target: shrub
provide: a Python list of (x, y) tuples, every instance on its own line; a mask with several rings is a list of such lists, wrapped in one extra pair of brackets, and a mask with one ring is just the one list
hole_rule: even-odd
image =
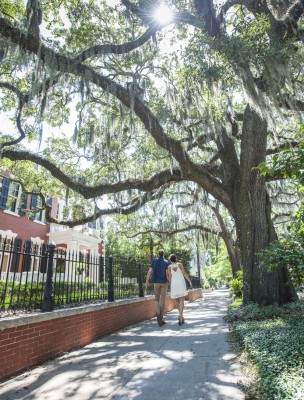
[(261, 252), (260, 255), (262, 264), (269, 270), (274, 270), (285, 267), (289, 270), (292, 282), (295, 288), (300, 291), (304, 289), (304, 241), (302, 235), (296, 236), (286, 236), (279, 241), (271, 243), (269, 247)]
[(243, 289), (243, 274), (242, 270), (241, 270), (237, 272), (237, 276), (231, 280), (230, 285), (230, 296), (233, 297), (242, 297)]

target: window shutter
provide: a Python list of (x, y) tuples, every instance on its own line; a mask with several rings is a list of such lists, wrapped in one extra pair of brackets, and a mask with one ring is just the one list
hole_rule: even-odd
[(45, 244), (42, 244), (41, 248), (40, 257), (40, 264), (39, 271), (42, 273), (46, 273), (47, 271), (47, 267), (48, 257), (47, 248)]
[(105, 278), (104, 273), (104, 258), (101, 256), (99, 256), (99, 272), (98, 281), (99, 283), (104, 282)]
[[(36, 210), (37, 209), (38, 195), (32, 194), (31, 199), (31, 205), (30, 209), (32, 210)], [(29, 218), (33, 220), (35, 219), (35, 214), (32, 215), (31, 214)]]
[(32, 253), (32, 242), (29, 240), (28, 239), (25, 243), (24, 248), (24, 259), (23, 270), (24, 272), (29, 271), (31, 271), (31, 260), (33, 256)]
[[(52, 198), (48, 198), (46, 202), (48, 205), (52, 207)], [(50, 224), (50, 222), (46, 221), (45, 222), (46, 224)]]
[(25, 216), (26, 214), (27, 213), (23, 210), (26, 209), (27, 203), (27, 195), (23, 192), (21, 193), (20, 204), (20, 208), (22, 209), (19, 209), (18, 214), (21, 216)]
[(18, 238), (15, 238), (13, 245), (13, 252), (11, 261), (10, 272), (18, 272), (19, 261), (20, 257), (21, 251), (22, 240)]
[(0, 196), (0, 208), (4, 209), (6, 208), (6, 204), (8, 197), (9, 188), (10, 184), (10, 179), (4, 177), (2, 181), (2, 188)]

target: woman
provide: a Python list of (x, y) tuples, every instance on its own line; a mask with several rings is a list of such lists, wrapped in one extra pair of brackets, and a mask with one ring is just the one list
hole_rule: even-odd
[(179, 313), (178, 321), (179, 325), (183, 324), (184, 322), (183, 312), (184, 308), (184, 300), (187, 293), (185, 278), (187, 279), (190, 285), (190, 288), (192, 288), (192, 283), (186, 271), (181, 263), (176, 262), (176, 257), (173, 253), (169, 258), (172, 263), (168, 266), (167, 273), (167, 278), (170, 283), (171, 287), (171, 298), (177, 300), (177, 306)]

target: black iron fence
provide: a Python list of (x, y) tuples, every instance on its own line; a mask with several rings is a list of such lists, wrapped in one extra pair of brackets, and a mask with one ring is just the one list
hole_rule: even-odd
[[(149, 266), (149, 262), (139, 262), (133, 259), (129, 260), (121, 260), (80, 252), (69, 252), (65, 249), (57, 248), (52, 243), (47, 246), (36, 244), (30, 241), (22, 241), (17, 239), (0, 238), (0, 311), (32, 310), (51, 311), (55, 308), (69, 307), (93, 302), (110, 301), (131, 297), (142, 297), (146, 294), (153, 294), (153, 285), (149, 285), (148, 290), (144, 290), (144, 284)], [(200, 287), (200, 283), (197, 278), (191, 277), (193, 287)]]

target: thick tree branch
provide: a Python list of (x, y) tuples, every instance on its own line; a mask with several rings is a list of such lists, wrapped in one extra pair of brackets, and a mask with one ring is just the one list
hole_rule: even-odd
[(267, 155), (276, 154), (283, 150), (287, 148), (297, 147), (298, 146), (300, 142), (298, 141), (292, 140), (292, 141), (285, 143), (281, 144), (274, 148), (268, 149), (266, 153)]
[(280, 101), (280, 106), (286, 108), (287, 110), (300, 111), (304, 111), (304, 101), (302, 101), (297, 99), (293, 99), (289, 96), (291, 95), (282, 95)]
[(22, 127), (21, 122), (21, 117), (23, 108), (25, 104), (26, 104), (35, 97), (40, 95), (44, 92), (44, 97), (47, 90), (54, 85), (58, 81), (62, 74), (57, 74), (57, 76), (52, 78), (53, 79), (48, 79), (39, 86), (35, 91), (35, 93), (31, 92), (24, 94), (16, 87), (11, 84), (7, 82), (0, 82), (0, 88), (8, 89), (16, 95), (17, 95), (19, 101), (18, 108), (16, 116), (16, 124), (20, 134), (19, 138), (6, 142), (0, 143), (0, 151), (4, 147), (11, 146), (15, 144), (20, 143), (26, 136), (26, 134)]
[(146, 43), (160, 28), (157, 24), (153, 26), (149, 27), (147, 31), (143, 35), (136, 39), (130, 42), (125, 43), (120, 45), (109, 44), (103, 45), (96, 45), (89, 48), (84, 51), (74, 58), (74, 61), (78, 61), (82, 62), (92, 57), (96, 57), (101, 55), (112, 54), (124, 54), (130, 52)]
[(207, 227), (201, 226), (203, 225), (193, 224), (195, 225), (190, 225), (187, 227), (177, 229), (170, 231), (153, 230), (153, 229), (142, 231), (140, 231), (133, 235), (131, 235), (126, 237), (133, 238), (137, 236), (142, 235), (153, 233), (157, 235), (164, 235), (168, 237), (172, 236), (179, 233), (187, 232), (193, 230), (199, 230), (203, 232), (213, 234), (217, 236), (222, 236), (222, 234), (220, 231)]
[[(6, 144), (5, 142), (3, 145), (4, 146), (13, 145), (21, 142), (26, 136), (25, 132), (22, 127), (21, 122), (21, 115), (23, 107), (23, 103), (21, 102), (19, 103), (18, 112), (16, 118), (16, 123), (20, 134), (19, 138), (16, 139)], [(1, 146), (0, 149), (1, 151)]]
[(299, 21), (299, 19), (303, 16), (304, 10), (304, 0), (300, 0), (293, 2), (288, 9), (283, 20), (286, 24), (294, 25), (295, 23)]
[(222, 6), (220, 11), (220, 15), (222, 19), (232, 7), (238, 4), (239, 5), (243, 5), (244, 2), (241, 0), (227, 0)]
[(17, 88), (11, 84), (7, 82), (0, 82), (0, 88), (5, 88), (11, 91), (16, 94), (22, 103), (25, 104), (37, 97), (41, 95), (45, 95), (48, 90), (56, 84), (58, 83), (63, 74), (60, 73), (55, 76), (52, 76), (52, 78), (48, 78), (37, 86), (34, 91), (26, 93), (26, 94), (23, 93)]
[(1, 80), (0, 84), (0, 88), (4, 88), (9, 90), (15, 94), (16, 94), (19, 99), (22, 103), (24, 103), (28, 102), (29, 96), (22, 93), (18, 88), (11, 84), (7, 82), (2, 82)]
[(63, 220), (58, 220), (50, 216), (50, 212), (51, 208), (47, 207), (49, 212), (46, 215), (46, 220), (51, 223), (55, 223), (71, 227), (71, 228), (79, 225), (83, 225), (96, 219), (106, 215), (113, 215), (117, 214), (124, 215), (128, 215), (133, 213), (145, 205), (147, 202), (155, 200), (161, 197), (163, 193), (164, 187), (159, 190), (146, 193), (133, 199), (127, 204), (123, 207), (119, 206), (111, 208), (105, 209), (99, 209), (92, 214), (91, 215), (76, 219), (67, 221)]
[(285, 40), (289, 38), (299, 36), (299, 30), (297, 24), (299, 20), (303, 15), (304, 11), (304, 0), (293, 1), (282, 18), (280, 19), (276, 19), (269, 8), (267, 1), (245, 0), (228, 0), (222, 7), (220, 13), (221, 20), (227, 12), (228, 12), (230, 8), (236, 5), (241, 5), (245, 7), (255, 15), (262, 14), (262, 13), (269, 16), (272, 27), (272, 31), (274, 35), (274, 39)]
[(15, 161), (23, 161), (27, 160), (42, 166), (49, 171), (52, 175), (54, 177), (71, 189), (81, 194), (84, 198), (89, 199), (101, 196), (105, 194), (113, 193), (117, 193), (121, 191), (135, 189), (133, 190), (150, 191), (171, 182), (179, 182), (184, 180), (179, 168), (175, 168), (172, 170), (166, 170), (159, 173), (146, 180), (142, 179), (129, 179), (111, 184), (102, 184), (94, 186), (84, 184), (73, 179), (64, 173), (62, 169), (49, 160), (38, 154), (29, 152), (30, 151), (3, 149), (1, 153), (2, 157), (5, 157)]
[[(240, 121), (239, 116), (235, 115), (230, 114), (232, 113), (227, 113), (227, 119), (231, 126), (231, 132), (232, 136), (237, 137), (241, 134), (240, 129), (239, 131), (239, 126), (238, 121)], [(243, 116), (242, 117), (243, 119)]]
[(0, 82), (0, 87), (11, 90), (14, 93), (18, 96), (18, 108), (16, 118), (16, 123), (20, 136), (16, 139), (11, 140), (1, 143), (0, 144), (0, 152), (3, 147), (9, 146), (13, 146), (15, 144), (19, 143), (24, 139), (26, 135), (21, 125), (21, 118), (22, 110), (24, 105), (28, 100), (28, 96), (23, 94), (19, 89), (9, 83), (4, 82)]
[(210, 141), (210, 138), (215, 136), (216, 135), (202, 134), (195, 138), (194, 138), (192, 142), (188, 144), (187, 150), (189, 151), (196, 147), (201, 148), (207, 143)]

